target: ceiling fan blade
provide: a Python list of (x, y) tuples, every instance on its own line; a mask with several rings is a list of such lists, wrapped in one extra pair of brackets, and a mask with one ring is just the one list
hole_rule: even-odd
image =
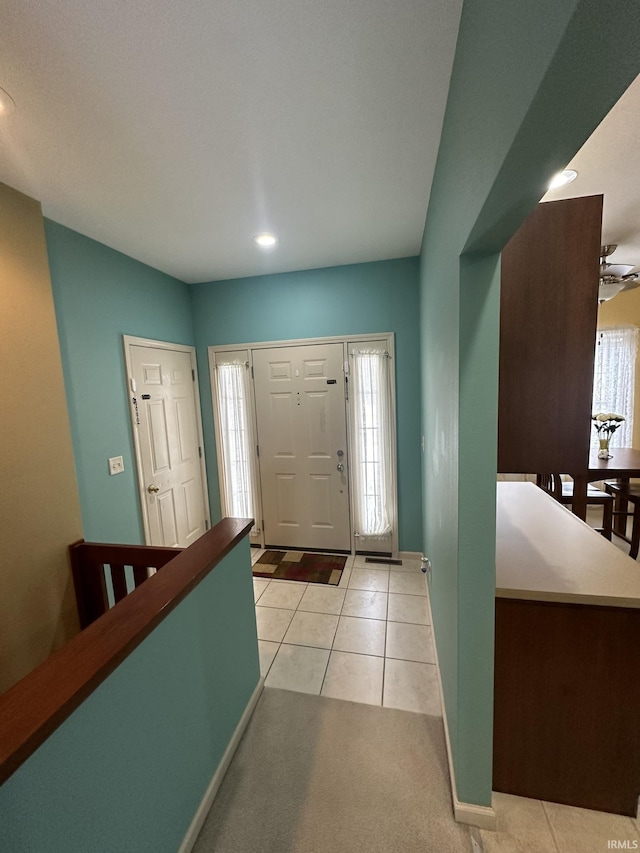
[(604, 274), (608, 276), (613, 276), (622, 277), (626, 275), (631, 272), (635, 265), (619, 264), (606, 264), (605, 267)]
[(623, 285), (622, 290), (625, 291), (634, 289), (640, 286), (640, 280), (637, 278), (629, 278), (631, 277), (623, 279)]
[(598, 301), (603, 302), (608, 301), (618, 295), (625, 287), (625, 283), (620, 279), (609, 278), (611, 279), (601, 279), (598, 290)]

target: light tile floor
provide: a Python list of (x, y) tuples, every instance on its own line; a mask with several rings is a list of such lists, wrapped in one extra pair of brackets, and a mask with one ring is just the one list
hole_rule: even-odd
[[(439, 716), (441, 711), (429, 614), (427, 585), (418, 561), (403, 561), (403, 565), (367, 564), (364, 557), (349, 557), (338, 587), (254, 578), (254, 585), (261, 668), (265, 685)], [(253, 548), (252, 557), (254, 563), (263, 552)]]
[[(349, 557), (339, 587), (254, 578), (261, 670), (270, 686), (438, 716), (441, 711), (429, 614), (427, 585), (418, 563), (405, 561), (402, 567), (365, 563), (362, 557)], [(502, 794), (494, 792), (493, 803), (497, 820), (497, 831), (474, 831), (485, 853), (596, 853), (612, 849), (640, 849), (640, 823), (630, 818)], [(587, 521), (598, 527), (599, 519), (590, 513)], [(252, 548), (253, 562), (264, 552)]]
[(640, 850), (640, 826), (637, 820), (631, 818), (503, 794), (493, 793), (493, 803), (497, 820), (497, 832), (480, 831), (484, 853), (518, 853), (523, 850), (529, 853), (601, 853), (613, 849)]

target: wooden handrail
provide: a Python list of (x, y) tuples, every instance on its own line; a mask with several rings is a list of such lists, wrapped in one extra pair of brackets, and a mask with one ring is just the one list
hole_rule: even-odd
[(253, 519), (225, 518), (175, 558), (156, 574), (81, 632), (0, 697), (0, 784), (4, 782), (64, 721), (195, 587), (250, 530)]
[(153, 546), (127, 545), (104, 543), (90, 543), (80, 540), (69, 547), (70, 559), (81, 628), (85, 628), (109, 609), (105, 570), (110, 574), (116, 603), (128, 594), (124, 566), (132, 566), (135, 589), (148, 580), (147, 568), (160, 569), (176, 557), (183, 549)]

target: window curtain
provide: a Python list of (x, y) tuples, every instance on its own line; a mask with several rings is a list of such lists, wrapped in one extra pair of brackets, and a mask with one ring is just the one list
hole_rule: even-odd
[(354, 484), (355, 528), (362, 538), (386, 538), (391, 535), (392, 525), (391, 472), (390, 445), (389, 439), (391, 418), (389, 370), (390, 360), (386, 351), (372, 349), (351, 351), (352, 361), (351, 392), (353, 396), (354, 432), (355, 441), (353, 451), (354, 458), (353, 477)]
[[(634, 406), (635, 368), (637, 349), (637, 328), (629, 327), (625, 328), (602, 329), (597, 335), (595, 357), (592, 414), (603, 412), (623, 415), (625, 420), (611, 438), (611, 447), (628, 447), (632, 446)], [(596, 429), (592, 427), (591, 448), (597, 449), (598, 445)]]
[(233, 517), (250, 518), (254, 517), (254, 505), (249, 420), (247, 366), (245, 362), (217, 364), (217, 394), (220, 425), (221, 451), (223, 462), (223, 489), (226, 515)]

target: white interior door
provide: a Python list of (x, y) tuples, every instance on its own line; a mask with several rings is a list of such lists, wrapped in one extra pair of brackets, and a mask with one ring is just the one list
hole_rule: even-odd
[(254, 379), (265, 542), (267, 546), (278, 546), (292, 549), (351, 550), (347, 461), (347, 433), (343, 366), (344, 350), (340, 342), (259, 349), (253, 352)]
[(173, 349), (128, 344), (128, 358), (141, 494), (148, 544), (154, 545), (187, 547), (208, 529), (208, 520), (202, 464), (199, 428), (199, 403), (192, 363), (192, 350), (187, 348)]

